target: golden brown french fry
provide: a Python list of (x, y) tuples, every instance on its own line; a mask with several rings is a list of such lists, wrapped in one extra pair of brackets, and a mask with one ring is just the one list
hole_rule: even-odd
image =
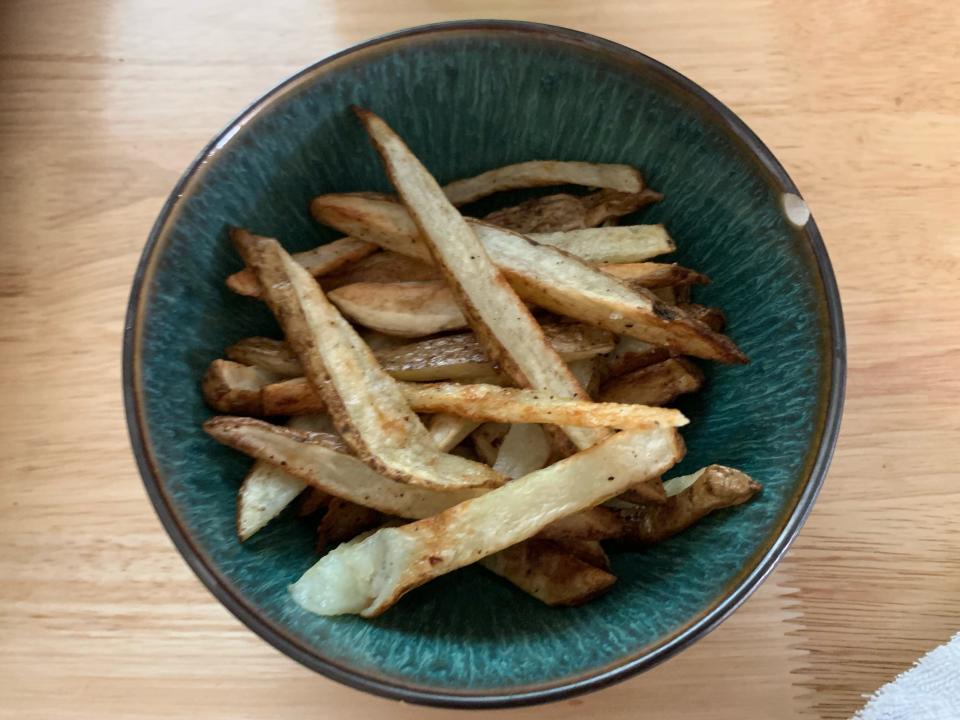
[(635, 262), (622, 264), (602, 264), (599, 269), (624, 281), (635, 287), (650, 288), (672, 287), (682, 285), (705, 285), (710, 283), (708, 277), (691, 269), (676, 264), (648, 262)]
[(344, 440), (361, 460), (385, 475), (401, 482), (437, 488), (494, 487), (504, 480), (485, 465), (440, 452), (415, 413), (410, 408), (396, 382), (381, 368), (372, 352), (326, 297), (309, 273), (287, 255), (275, 240), (237, 231), (233, 239), (247, 265), (255, 271), (264, 291), (265, 299), (283, 327), (288, 343), (297, 354), (313, 387), (320, 392), (327, 410)]
[(682, 358), (672, 358), (662, 362), (647, 366), (609, 381), (602, 386), (599, 398), (603, 402), (636, 403), (649, 406), (662, 406), (674, 400), (679, 395), (697, 391), (702, 387), (704, 380), (703, 372), (691, 362)]
[(466, 328), (468, 324), (445, 281), (417, 281), (390, 283), (357, 283), (340, 287), (330, 292), (328, 296), (341, 312), (353, 322), (384, 333), (402, 337), (417, 337)]
[(409, 282), (440, 279), (440, 275), (436, 268), (429, 264), (411, 257), (390, 251), (382, 251), (371, 255), (349, 266), (344, 271), (322, 277), (321, 284), (325, 292), (329, 293), (337, 288), (356, 283), (401, 282)]
[(606, 222), (629, 214), (648, 204), (662, 200), (662, 195), (649, 189), (645, 189), (639, 193), (625, 193), (609, 190), (604, 190), (583, 196), (575, 196), (567, 194), (558, 194), (533, 199), (512, 207), (490, 213), (484, 217), (485, 221), (496, 226), (523, 233), (571, 231), (599, 226)]
[(623, 336), (618, 339), (616, 347), (606, 356), (602, 371), (601, 385), (607, 379), (620, 376), (632, 371), (661, 362), (669, 358), (669, 352), (666, 348), (658, 347), (634, 338)]
[[(554, 247), (536, 244), (523, 236), (473, 220), (470, 224), (490, 258), (502, 271), (515, 291), (528, 302), (551, 311), (668, 348), (674, 352), (727, 362), (746, 362), (746, 358), (729, 338), (715, 333), (677, 308), (664, 304), (648, 291), (633, 287)], [(312, 209), (320, 220), (392, 250), (430, 261), (416, 225), (402, 207), (395, 203), (341, 195), (328, 195), (313, 199)]]
[[(304, 252), (295, 253), (291, 256), (315, 277), (333, 273), (377, 251), (379, 246), (348, 237), (339, 239)], [(252, 297), (259, 297), (262, 289), (255, 275), (248, 267), (226, 278), (226, 284), (230, 289), (239, 294)]]
[[(546, 392), (558, 397), (589, 399), (525, 305), (511, 288), (470, 227), (444, 195), (439, 185), (403, 142), (383, 120), (369, 111), (354, 108), (380, 155), (388, 175), (420, 232), (420, 241), (427, 247), (434, 262), (448, 282), (464, 315), (491, 359), (518, 385)], [(563, 427), (564, 432), (578, 448), (591, 447), (610, 432), (601, 428)]]
[[(475, 380), (494, 375), (495, 371), (476, 338), (471, 332), (433, 338), (381, 349), (374, 348), (374, 353), (384, 370), (399, 380), (425, 382), (451, 380)], [(584, 324), (572, 323), (545, 323), (541, 326), (551, 344), (565, 361), (569, 362), (592, 358), (614, 349), (614, 336), (607, 331)], [(230, 360), (259, 367), (283, 377), (297, 377), (303, 374), (299, 361), (284, 342), (265, 338), (252, 337), (240, 341), (227, 349), (226, 354)]]
[(650, 504), (648, 503), (660, 504), (666, 501), (667, 497), (663, 482), (660, 478), (653, 478), (648, 481), (637, 485), (627, 490), (619, 498), (637, 504)]
[(610, 570), (610, 563), (609, 558), (598, 540), (565, 540), (557, 543), (565, 551), (585, 562), (595, 567), (608, 571)]
[(378, 473), (356, 458), (348, 454), (341, 439), (328, 433), (300, 431), (269, 424), (263, 421), (245, 417), (217, 416), (204, 423), (204, 430), (218, 442), (284, 471), (304, 481), (297, 492), (308, 484), (332, 495), (379, 511), (387, 515), (411, 518), (426, 518), (485, 491), (479, 488), (466, 488), (455, 490), (436, 490), (394, 481)]
[(282, 376), (256, 367), (249, 366), (226, 360), (219, 359), (213, 361), (208, 368), (202, 380), (201, 387), (203, 396), (208, 405), (216, 411), (239, 414), (262, 415), (261, 389), (266, 385), (280, 380)]
[(528, 237), (535, 242), (556, 247), (591, 263), (637, 263), (675, 250), (675, 245), (662, 225), (635, 225), (631, 226), (590, 228), (548, 233), (529, 233)]
[(577, 606), (589, 601), (607, 590), (616, 581), (616, 577), (601, 567), (583, 559), (565, 547), (553, 542), (535, 539), (522, 542), (484, 558), (479, 562), (487, 569), (509, 581), (525, 592), (550, 606)]
[(350, 540), (360, 534), (380, 525), (386, 518), (383, 514), (371, 508), (338, 498), (331, 498), (326, 511), (318, 525), (316, 533), (316, 543), (318, 551), (323, 552), (329, 545), (333, 545)]
[(528, 161), (501, 167), (467, 178), (452, 182), (443, 187), (443, 192), (453, 205), (463, 205), (495, 193), (507, 190), (569, 184), (611, 189), (627, 193), (638, 193), (644, 189), (643, 178), (638, 170), (628, 165), (562, 161)]
[(323, 615), (358, 613), (367, 617), (379, 615), (411, 589), (437, 577), (530, 538), (552, 522), (601, 503), (646, 478), (661, 474), (683, 456), (682, 442), (674, 429), (618, 432), (589, 449), (460, 504), (433, 517), (402, 526), (382, 529), (360, 542), (342, 545), (319, 560), (290, 589), (294, 600), (305, 609)]
[(675, 478), (689, 483), (685, 489), (667, 499), (666, 503), (659, 505), (642, 505), (635, 508), (616, 510), (624, 523), (622, 539), (631, 544), (640, 545), (651, 545), (662, 541), (680, 532), (715, 510), (741, 504), (745, 502), (762, 489), (761, 485), (740, 470), (718, 465), (712, 465), (684, 478)]

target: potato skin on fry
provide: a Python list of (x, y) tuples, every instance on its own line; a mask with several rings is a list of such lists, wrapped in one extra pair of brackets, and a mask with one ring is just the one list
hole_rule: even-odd
[(575, 196), (568, 194), (556, 194), (530, 200), (515, 206), (489, 213), (483, 219), (493, 225), (525, 234), (539, 232), (558, 232), (596, 227), (608, 220), (618, 218), (631, 213), (648, 204), (659, 201), (664, 196), (648, 188), (636, 193), (627, 193), (610, 190), (604, 190), (583, 196)]
[(636, 403), (653, 406), (660, 406), (668, 404), (681, 394), (695, 392), (702, 387), (704, 380), (703, 372), (695, 364), (683, 358), (672, 358), (661, 362), (645, 367), (607, 382), (601, 387), (600, 400), (608, 402)]

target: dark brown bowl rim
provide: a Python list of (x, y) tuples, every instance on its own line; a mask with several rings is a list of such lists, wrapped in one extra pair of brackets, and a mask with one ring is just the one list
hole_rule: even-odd
[(739, 575), (716, 604), (660, 645), (576, 676), (550, 683), (505, 690), (435, 690), (372, 677), (348, 666), (326, 659), (257, 611), (196, 544), (181, 521), (161, 481), (146, 439), (140, 399), (141, 390), (137, 368), (139, 324), (149, 268), (160, 246), (159, 240), (182, 192), (207, 157), (287, 88), (329, 63), (355, 52), (407, 37), (469, 30), (500, 31), (557, 37), (636, 64), (697, 99), (735, 140), (745, 147), (780, 192), (799, 194), (795, 185), (769, 149), (730, 109), (688, 78), (640, 52), (590, 34), (561, 27), (524, 21), (475, 20), (435, 23), (397, 31), (360, 43), (308, 66), (268, 91), (228, 124), (196, 157), (172, 190), (152, 228), (134, 276), (125, 323), (123, 345), (123, 387), (127, 424), (133, 450), (147, 493), (165, 529), (192, 570), (217, 599), (244, 624), (284, 654), (331, 679), (380, 696), (431, 706), (463, 708), (488, 708), (522, 706), (562, 699), (604, 687), (655, 666), (709, 633), (747, 599), (777, 564), (798, 534), (811, 509), (826, 476), (836, 444), (842, 414), (846, 375), (846, 348), (840, 296), (828, 254), (813, 218), (803, 227), (824, 288), (829, 339), (830, 366), (823, 395), (827, 405), (820, 431), (820, 442), (807, 465), (807, 480), (786, 510), (773, 539), (752, 559), (754, 564)]

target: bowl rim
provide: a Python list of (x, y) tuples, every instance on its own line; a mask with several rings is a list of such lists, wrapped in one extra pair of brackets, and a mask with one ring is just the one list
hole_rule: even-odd
[(801, 195), (786, 171), (759, 137), (735, 114), (711, 94), (685, 76), (641, 52), (582, 31), (537, 22), (502, 20), (458, 20), (421, 25), (387, 33), (338, 51), (298, 71), (263, 94), (226, 125), (193, 160), (171, 191), (152, 227), (133, 278), (124, 327), (123, 348), (123, 386), (126, 420), (133, 452), (148, 495), (161, 522), (179, 552), (203, 584), (242, 623), (281, 652), (305, 666), (345, 685), (388, 698), (437, 707), (466, 708), (516, 707), (558, 700), (602, 688), (659, 664), (713, 630), (756, 590), (793, 542), (806, 519), (823, 484), (836, 445), (844, 403), (846, 375), (846, 344), (839, 291), (827, 251), (813, 217), (801, 228), (820, 274), (826, 305), (825, 321), (829, 332), (827, 352), (830, 356), (827, 392), (820, 391), (825, 405), (818, 446), (807, 464), (807, 479), (780, 517), (779, 530), (772, 530), (764, 552), (755, 554), (750, 565), (732, 580), (718, 601), (664, 642), (571, 677), (518, 688), (469, 690), (432, 689), (371, 676), (348, 665), (327, 659), (271, 620), (265, 619), (194, 541), (167, 494), (150, 447), (142, 411), (139, 351), (143, 313), (150, 277), (166, 227), (186, 187), (210, 157), (229, 141), (243, 126), (287, 91), (330, 63), (357, 52), (409, 37), (467, 31), (494, 31), (540, 35), (580, 45), (640, 67), (699, 100), (714, 117), (709, 118), (744, 147), (782, 192)]

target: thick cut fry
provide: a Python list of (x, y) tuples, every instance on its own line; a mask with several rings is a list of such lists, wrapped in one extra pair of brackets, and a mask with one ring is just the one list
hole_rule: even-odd
[(644, 187), (643, 178), (638, 170), (628, 165), (562, 161), (527, 161), (494, 169), (472, 177), (452, 182), (443, 187), (443, 191), (452, 205), (463, 205), (495, 193), (508, 190), (566, 184), (610, 189), (628, 193), (639, 193)]
[(509, 581), (528, 594), (550, 606), (577, 606), (589, 601), (605, 591), (616, 581), (616, 577), (599, 566), (583, 559), (560, 544), (542, 540), (528, 540), (484, 558), (479, 562), (487, 569)]
[(603, 402), (636, 403), (649, 406), (660, 406), (672, 402), (678, 395), (697, 391), (702, 387), (704, 380), (703, 372), (695, 365), (689, 361), (681, 358), (672, 358), (662, 362), (647, 366), (607, 382), (602, 386), (599, 398)]
[[(347, 237), (319, 246), (308, 251), (293, 254), (292, 258), (306, 269), (315, 277), (326, 275), (337, 271), (375, 252), (379, 249), (376, 245), (359, 240)], [(237, 294), (254, 297), (260, 297), (262, 289), (253, 270), (246, 268), (226, 278), (226, 285)]]
[(379, 526), (386, 518), (383, 514), (371, 508), (338, 498), (333, 498), (330, 502), (325, 513), (317, 527), (316, 536), (316, 543), (318, 551), (323, 551), (330, 545), (335, 545), (352, 539), (358, 535)]
[(684, 490), (668, 498), (667, 502), (661, 505), (645, 505), (617, 511), (624, 523), (622, 539), (631, 544), (640, 545), (651, 545), (662, 541), (680, 532), (715, 510), (745, 503), (763, 487), (743, 472), (725, 466), (711, 465), (684, 479), (692, 481)]
[(676, 264), (648, 262), (633, 262), (635, 263), (601, 265), (599, 269), (613, 276), (626, 282), (634, 287), (649, 288), (673, 287), (683, 285), (705, 285), (710, 283), (708, 277), (691, 269)]
[(590, 228), (560, 232), (542, 233), (531, 233), (527, 236), (535, 242), (556, 247), (591, 263), (637, 263), (675, 250), (675, 244), (662, 225), (635, 225), (633, 226)]
[[(677, 308), (663, 303), (648, 291), (634, 287), (556, 248), (535, 243), (524, 236), (474, 220), (470, 225), (489, 256), (500, 268), (516, 292), (525, 300), (554, 312), (671, 349), (675, 352), (726, 362), (746, 362), (746, 358), (729, 338), (715, 333)], [(348, 196), (329, 195), (315, 198), (312, 205), (314, 213), (322, 221), (395, 251), (430, 260), (417, 228), (403, 208), (395, 203)], [(438, 228), (449, 238), (449, 227)]]
[[(447, 280), (465, 316), (490, 357), (514, 383), (562, 397), (584, 399), (588, 398), (523, 302), (513, 291), (487, 253), (483, 245), (457, 210), (451, 205), (432, 176), (384, 121), (369, 111), (355, 109), (381, 156), (388, 174), (421, 233), (421, 241), (427, 246), (435, 264)], [(610, 433), (604, 429), (567, 427), (563, 431), (578, 448), (590, 447)]]
[[(307, 483), (302, 479), (286, 472), (281, 468), (261, 460), (257, 460), (241, 484), (237, 499), (237, 534), (242, 543), (269, 523), (274, 518), (307, 487)], [(314, 430), (324, 425), (324, 419), (313, 416), (301, 416), (290, 421), (287, 426), (294, 430)]]
[(211, 363), (202, 380), (201, 387), (204, 399), (211, 408), (219, 412), (255, 415), (262, 415), (261, 389), (266, 385), (279, 380), (282, 376), (259, 368), (239, 364), (231, 361), (218, 359)]
[(393, 479), (410, 484), (443, 488), (496, 486), (504, 480), (487, 466), (440, 452), (415, 413), (409, 407), (394, 379), (384, 372), (369, 348), (328, 300), (312, 277), (286, 254), (275, 240), (256, 237), (242, 231), (235, 233), (235, 241), (246, 263), (256, 272), (268, 303), (284, 329), (288, 342), (297, 354), (312, 385), (321, 393), (327, 410), (344, 440), (362, 461)]
[(225, 354), (228, 360), (262, 369), (284, 378), (291, 378), (303, 375), (302, 367), (299, 360), (284, 341), (261, 337), (250, 337), (242, 340), (226, 349)]
[(556, 398), (544, 392), (525, 389), (508, 388), (482, 384), (436, 383), (429, 384), (404, 383), (401, 388), (411, 407), (418, 412), (449, 413), (480, 421), (489, 421), (509, 423), (547, 423), (570, 426), (627, 429), (643, 429), (653, 427), (678, 427), (687, 424), (686, 418), (677, 410), (629, 404), (612, 404)]
[(602, 502), (646, 478), (661, 474), (683, 456), (682, 442), (674, 429), (619, 433), (580, 453), (453, 507), (434, 517), (398, 527), (381, 529), (361, 542), (342, 545), (322, 558), (290, 588), (294, 600), (307, 610), (324, 615), (356, 613), (369, 617), (379, 615), (410, 590), (438, 576), (473, 562), (531, 537), (552, 522)]
[(446, 283), (442, 281), (418, 281), (390, 283), (357, 283), (340, 287), (330, 292), (328, 297), (347, 318), (363, 326), (385, 333), (402, 337), (417, 337), (466, 328), (468, 324)]
[(432, 265), (408, 256), (388, 251), (382, 251), (369, 256), (347, 267), (344, 271), (323, 277), (321, 283), (324, 290), (329, 293), (339, 287), (360, 282), (376, 283), (381, 282), (407, 282), (440, 279), (439, 272)]
[(512, 479), (519, 478), (543, 467), (547, 464), (551, 454), (551, 448), (548, 438), (539, 424), (513, 424), (505, 435), (493, 466), (494, 470)]
[(341, 439), (326, 433), (295, 431), (250, 418), (220, 416), (207, 420), (203, 429), (220, 443), (277, 467), (281, 467), (288, 473), (333, 496), (375, 509), (385, 514), (409, 518), (422, 518), (432, 516), (462, 501), (476, 496), (484, 491), (478, 488), (440, 491), (394, 481), (378, 473), (356, 458), (347, 454)]
[[(494, 375), (495, 370), (472, 332), (434, 338), (382, 349), (374, 349), (374, 353), (384, 370), (398, 380), (424, 382), (450, 380), (473, 380)], [(611, 333), (588, 325), (573, 323), (544, 323), (542, 327), (550, 343), (565, 361), (570, 362), (591, 358), (613, 350), (615, 339)], [(230, 360), (259, 367), (287, 378), (302, 376), (302, 367), (294, 354), (283, 341), (255, 337), (242, 340), (225, 351)]]
[(567, 231), (596, 227), (636, 211), (643, 206), (662, 199), (662, 195), (649, 189), (645, 189), (638, 194), (606, 190), (582, 196), (559, 194), (536, 198), (512, 207), (490, 213), (483, 218), (490, 224), (523, 233), (541, 233)]

